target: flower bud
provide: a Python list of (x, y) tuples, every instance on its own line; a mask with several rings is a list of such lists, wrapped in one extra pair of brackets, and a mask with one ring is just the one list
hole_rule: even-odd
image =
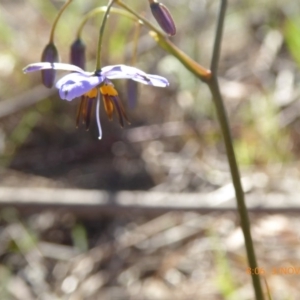
[[(42, 62), (48, 62), (53, 63), (58, 62), (59, 58), (58, 57), (58, 52), (55, 46), (51, 41), (45, 48), (42, 54)], [(55, 79), (56, 71), (53, 69), (49, 69), (47, 70), (43, 70), (41, 71), (42, 75), (42, 82), (46, 87), (50, 88), (53, 86)]]
[(83, 69), (84, 71), (85, 67), (85, 45), (80, 38), (77, 38), (73, 43), (71, 46), (70, 59), (70, 63), (79, 67)]
[(167, 34), (172, 36), (176, 34), (176, 27), (172, 17), (169, 11), (166, 6), (161, 3), (151, 0), (150, 3), (150, 7), (153, 15), (156, 20), (160, 26)]

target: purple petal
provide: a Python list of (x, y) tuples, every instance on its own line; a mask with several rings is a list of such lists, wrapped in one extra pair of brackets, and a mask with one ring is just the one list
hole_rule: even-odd
[(169, 83), (167, 79), (161, 76), (157, 75), (148, 74), (145, 76), (138, 74), (135, 75), (135, 76), (131, 78), (131, 79), (144, 84), (149, 85), (160, 87), (165, 87), (169, 85)]
[(107, 66), (102, 68), (102, 74), (109, 79), (122, 79), (131, 78), (137, 74), (138, 73), (142, 75), (147, 75), (146, 73), (134, 67), (132, 67), (124, 65), (114, 65), (112, 66)]
[(72, 71), (77, 72), (82, 74), (91, 75), (91, 73), (87, 72), (86, 72), (80, 68), (74, 65), (62, 63), (54, 63), (44, 62), (40, 62), (38, 63), (34, 63), (27, 66), (23, 69), (23, 72), (26, 73), (42, 70), (49, 69), (59, 70)]
[(62, 77), (56, 84), (56, 88), (60, 90), (59, 91), (60, 98), (65, 100), (70, 101), (77, 97), (79, 97), (91, 90), (98, 85), (104, 81), (104, 77), (102, 76), (87, 76), (83, 74), (77, 73), (72, 73)]
[(124, 65), (116, 65), (114, 66), (107, 66), (103, 68), (102, 69), (102, 74), (109, 79), (126, 79), (126, 78), (134, 80), (142, 83), (147, 85), (151, 85), (161, 87), (165, 87), (169, 85), (169, 83), (167, 79), (161, 76), (156, 75), (148, 74), (134, 67), (132, 67)]

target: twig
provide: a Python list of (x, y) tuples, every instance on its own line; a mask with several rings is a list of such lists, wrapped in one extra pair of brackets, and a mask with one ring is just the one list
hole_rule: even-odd
[[(19, 210), (20, 214), (25, 215), (51, 209), (61, 211), (67, 211), (73, 213), (79, 217), (91, 219), (100, 217), (99, 215), (107, 214), (111, 215), (130, 214), (158, 215), (164, 213), (172, 211), (191, 211), (200, 213), (219, 212), (236, 211), (236, 206), (233, 191), (231, 193), (231, 198), (228, 197), (226, 202), (219, 203), (220, 196), (214, 192), (205, 194), (193, 193), (173, 193), (159, 192), (127, 191), (111, 192), (100, 190), (69, 189), (47, 188), (31, 188), (23, 187), (19, 188), (11, 187), (0, 187), (0, 209), (9, 207), (13, 207)], [(298, 199), (297, 195), (287, 195), (275, 193), (264, 195), (254, 194), (248, 196), (248, 210), (263, 213), (267, 212), (276, 213), (280, 212), (299, 213), (300, 209), (300, 204), (294, 199)]]

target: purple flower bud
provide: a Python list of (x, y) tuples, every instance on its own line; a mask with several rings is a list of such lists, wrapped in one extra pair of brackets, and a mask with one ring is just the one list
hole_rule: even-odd
[(77, 38), (71, 46), (70, 59), (70, 63), (79, 67), (84, 70), (85, 68), (85, 45), (80, 38)]
[[(42, 54), (42, 62), (47, 62), (54, 63), (59, 61), (58, 54), (58, 52), (55, 46), (51, 41), (45, 48)], [(53, 69), (46, 69), (48, 70), (43, 70), (41, 71), (42, 75), (42, 82), (46, 87), (50, 88), (54, 85), (56, 71)]]
[(153, 15), (156, 20), (160, 26), (167, 34), (172, 36), (176, 34), (176, 27), (172, 17), (169, 11), (166, 6), (161, 3), (160, 3), (153, 0), (151, 1), (150, 2), (150, 7)]

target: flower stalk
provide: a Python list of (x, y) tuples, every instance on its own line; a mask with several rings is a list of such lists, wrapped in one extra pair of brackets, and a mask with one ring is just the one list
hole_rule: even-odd
[[(106, 12), (108, 7), (106, 6), (102, 6), (94, 9), (85, 15), (79, 26), (77, 30), (77, 35), (76, 33), (77, 38), (80, 38), (84, 27), (88, 21), (88, 20), (101, 13), (105, 13)], [(122, 9), (111, 7), (110, 9), (110, 13), (118, 14), (132, 19), (136, 21), (136, 17), (131, 14), (127, 12)]]
[(172, 43), (171, 41), (160, 35), (155, 32), (150, 32), (150, 34), (163, 49), (177, 58), (184, 66), (201, 80), (205, 82), (211, 78), (211, 71), (205, 68), (192, 59)]
[[(137, 82), (129, 80), (126, 84), (127, 95), (128, 103), (128, 107), (131, 109), (135, 108), (138, 100), (139, 88), (139, 86)], [(133, 40), (132, 55), (130, 65), (135, 67), (138, 54), (138, 47), (140, 32), (141, 25), (138, 19), (135, 23), (135, 27)]]
[[(233, 142), (230, 130), (229, 123), (225, 107), (224, 106), (223, 99), (221, 94), (217, 77), (213, 74), (211, 78), (207, 83), (213, 97), (217, 113), (218, 118), (222, 132), (227, 154), (227, 157), (229, 165), (234, 188), (235, 190), (238, 212), (240, 220), (240, 224), (243, 232), (247, 254), (249, 267), (253, 270), (257, 270), (258, 266), (257, 263), (250, 229), (250, 225), (247, 208), (245, 203), (244, 194), (241, 183), (239, 171), (237, 162), (233, 146)], [(256, 300), (264, 300), (259, 275), (254, 272), (251, 272), (252, 280), (256, 298)]]
[(52, 26), (50, 34), (49, 44), (54, 43), (54, 35), (56, 28), (58, 22), (62, 14), (65, 10), (71, 3), (74, 0), (67, 0), (65, 4), (63, 5), (55, 19)]
[[(59, 55), (56, 47), (54, 43), (54, 35), (57, 25), (58, 21), (60, 18), (62, 14), (72, 1), (73, 0), (67, 0), (63, 6), (62, 6), (57, 15), (53, 23), (50, 34), (49, 42), (44, 49), (42, 53), (41, 61), (46, 62), (55, 63), (59, 61)], [(51, 88), (53, 86), (55, 79), (56, 74), (55, 70), (44, 70), (41, 72), (42, 78), (42, 82), (47, 88)]]
[(120, 0), (115, 0), (117, 5), (118, 5), (133, 15), (139, 20), (146, 26), (151, 30), (155, 32), (159, 35), (163, 37), (164, 35), (164, 33), (158, 29), (150, 22), (145, 18), (137, 13), (123, 2)]
[(101, 53), (103, 37), (105, 27), (107, 19), (109, 15), (110, 10), (115, 1), (116, 0), (110, 0), (110, 2), (108, 3), (106, 11), (103, 17), (102, 23), (100, 28), (99, 35), (97, 51), (96, 62), (96, 71), (101, 69)]
[[(235, 191), (237, 204), (241, 227), (243, 232), (249, 267), (254, 271), (258, 267), (251, 234), (249, 218), (242, 186), (240, 176), (239, 170), (233, 145), (233, 140), (231, 134), (229, 123), (226, 110), (224, 106), (224, 102), (220, 90), (217, 76), (219, 57), (220, 59), (221, 44), (222, 40), (225, 15), (227, 4), (227, 0), (221, 0), (221, 2), (218, 20), (211, 64), (211, 68), (212, 76), (207, 82), (209, 88), (213, 97), (219, 121), (223, 136), (226, 149), (229, 166)], [(259, 274), (258, 276), (255, 272), (251, 272), (251, 276), (255, 294), (257, 300), (264, 300)]]

